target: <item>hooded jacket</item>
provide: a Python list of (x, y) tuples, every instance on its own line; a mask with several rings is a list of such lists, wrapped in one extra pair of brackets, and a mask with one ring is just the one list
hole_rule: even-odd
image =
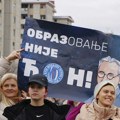
[[(17, 105), (14, 105), (10, 107), (6, 107), (3, 114), (7, 119), (8, 117), (8, 120), (26, 120), (25, 108), (30, 104), (30, 100), (25, 100), (21, 102), (16, 104)], [(50, 109), (50, 117), (51, 115), (53, 119), (51, 120), (65, 120), (65, 117), (69, 110), (70, 106), (68, 105), (64, 105), (58, 106), (54, 103), (51, 102), (47, 100), (43, 101), (45, 102), (45, 106), (46, 104)]]

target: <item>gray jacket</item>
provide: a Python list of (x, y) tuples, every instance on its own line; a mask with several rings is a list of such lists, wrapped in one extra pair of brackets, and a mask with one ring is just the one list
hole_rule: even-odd
[(5, 58), (0, 58), (0, 79), (5, 73), (9, 72), (12, 73), (16, 73), (18, 64), (18, 61), (14, 62), (16, 61), (12, 62), (8, 62)]

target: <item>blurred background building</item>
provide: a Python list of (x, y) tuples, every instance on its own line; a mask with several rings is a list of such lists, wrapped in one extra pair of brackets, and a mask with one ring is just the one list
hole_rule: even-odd
[(20, 21), (21, 15), (21, 0), (0, 0), (0, 55), (7, 55), (14, 49), (19, 48), (20, 44), (19, 46), (18, 40), (20, 40), (20, 30), (21, 32), (20, 28), (20, 24), (21, 20)]
[(28, 17), (45, 20), (59, 23), (64, 24), (66, 24), (71, 25), (74, 21), (71, 16), (54, 16), (54, 13), (56, 13), (55, 6), (55, 1), (47, 0), (0, 0), (0, 56), (5, 56), (9, 54), (9, 53), (15, 49), (19, 49), (22, 41), (22, 37), (24, 30), (25, 18)]

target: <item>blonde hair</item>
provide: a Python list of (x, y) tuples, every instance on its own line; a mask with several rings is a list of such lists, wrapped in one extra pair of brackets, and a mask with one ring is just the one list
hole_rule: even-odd
[[(2, 90), (4, 83), (9, 79), (14, 79), (17, 83), (17, 75), (12, 73), (7, 73), (4, 75), (3, 76), (0, 81), (0, 89)], [(8, 106), (15, 104), (16, 103), (12, 100), (6, 97), (5, 96), (2, 91), (0, 97), (0, 102), (4, 103), (7, 107)]]

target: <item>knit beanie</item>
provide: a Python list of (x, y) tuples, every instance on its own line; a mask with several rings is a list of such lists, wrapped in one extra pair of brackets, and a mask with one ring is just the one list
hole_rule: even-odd
[(115, 85), (109, 80), (103, 80), (103, 81), (99, 83), (95, 86), (94, 93), (94, 97), (95, 99), (97, 95), (102, 88), (104, 86), (108, 84), (112, 85), (116, 91)]

